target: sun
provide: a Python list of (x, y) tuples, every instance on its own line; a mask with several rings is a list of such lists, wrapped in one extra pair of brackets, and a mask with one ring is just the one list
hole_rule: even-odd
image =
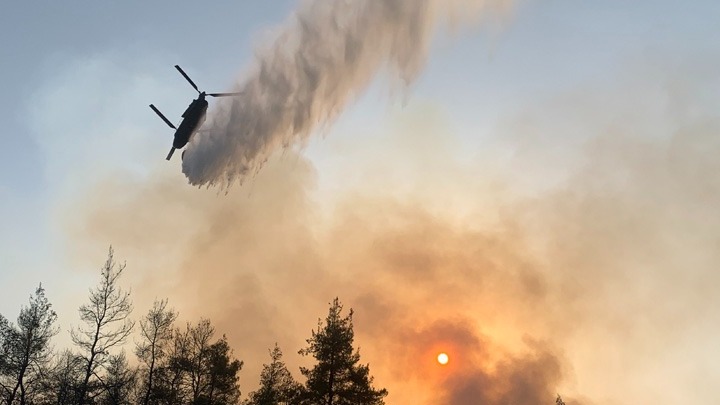
[(438, 353), (437, 359), (438, 363), (442, 365), (446, 365), (447, 364), (449, 360), (449, 356), (445, 353), (440, 353), (439, 355)]

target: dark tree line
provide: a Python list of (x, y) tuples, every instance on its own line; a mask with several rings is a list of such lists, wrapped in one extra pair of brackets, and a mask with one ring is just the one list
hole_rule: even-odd
[[(388, 390), (374, 388), (368, 365), (361, 364), (359, 350), (354, 349), (353, 310), (346, 317), (342, 315), (343, 306), (337, 298), (331, 303), (327, 318), (319, 321), (306, 346), (297, 353), (303, 356), (312, 356), (316, 361), (313, 367), (299, 369), (306, 382), (297, 382), (282, 360), (282, 350), (276, 345), (270, 352), (270, 362), (264, 365), (260, 377), (260, 386), (242, 402), (238, 378), (244, 362), (235, 359), (225, 336), (215, 339), (216, 331), (209, 320), (203, 318), (195, 324), (188, 323), (182, 328), (175, 325), (179, 314), (168, 306), (167, 300), (158, 300), (137, 324), (130, 317), (133, 309), (129, 291), (122, 290), (118, 282), (125, 268), (125, 264), (117, 265), (112, 248), (100, 272), (100, 283), (89, 291), (88, 301), (79, 308), (80, 325), (70, 331), (73, 347), (58, 352), (54, 351), (51, 340), (59, 331), (55, 324), (57, 317), (40, 284), (13, 324), (0, 314), (0, 405), (292, 405), (383, 405)], [(128, 358), (124, 348), (133, 331), (137, 332), (133, 358)], [(555, 404), (565, 405), (559, 394)]]
[[(214, 328), (208, 320), (202, 320), (194, 325), (189, 323), (182, 329), (174, 325), (178, 314), (167, 307), (167, 301), (157, 301), (137, 327), (130, 317), (133, 309), (129, 291), (123, 290), (118, 282), (125, 268), (125, 264), (117, 265), (112, 248), (100, 272), (100, 283), (89, 291), (88, 301), (79, 308), (80, 325), (69, 331), (74, 347), (58, 352), (54, 352), (51, 340), (59, 331), (55, 324), (57, 317), (46, 297), (44, 288), (40, 285), (31, 297), (27, 306), (22, 307), (16, 322), (12, 323), (0, 314), (0, 405), (115, 405), (132, 404), (215, 405), (238, 404), (240, 396), (238, 375), (243, 363), (235, 359), (225, 337), (216, 338)], [(139, 329), (138, 339), (135, 343), (135, 358), (129, 358), (123, 349), (135, 329)]]
[(41, 390), (42, 382), (50, 364), (52, 354), (49, 344), (51, 339), (58, 331), (54, 325), (57, 317), (46, 297), (41, 284), (30, 299), (29, 305), (22, 308), (17, 319), (17, 324), (13, 325), (0, 314), (0, 386), (4, 400), (9, 404), (18, 403), (22, 404), (29, 403)]
[(312, 337), (307, 340), (308, 346), (298, 352), (303, 356), (312, 355), (318, 362), (311, 368), (300, 368), (301, 373), (306, 379), (306, 383), (302, 385), (295, 381), (283, 362), (281, 350), (277, 345), (270, 353), (271, 362), (264, 365), (261, 376), (259, 389), (252, 393), (242, 405), (383, 405), (387, 390), (373, 388), (373, 379), (369, 374), (369, 366), (360, 364), (359, 351), (353, 349), (354, 336), (352, 318), (352, 309), (347, 317), (342, 317), (342, 305), (337, 297), (332, 304), (325, 322), (319, 321), (317, 331), (312, 331)]
[[(270, 352), (270, 362), (264, 366), (260, 378), (260, 387), (242, 402), (238, 378), (244, 362), (236, 360), (225, 336), (216, 339), (216, 330), (208, 319), (202, 319), (195, 324), (188, 323), (181, 328), (175, 324), (179, 314), (168, 306), (167, 300), (157, 300), (144, 317), (137, 323), (131, 319), (133, 308), (129, 292), (120, 287), (119, 280), (125, 269), (125, 264), (117, 264), (111, 247), (107, 259), (101, 269), (99, 283), (89, 291), (88, 301), (79, 308), (80, 325), (72, 328), (70, 334), (74, 347), (55, 352), (51, 340), (58, 334), (57, 317), (40, 284), (13, 324), (0, 314), (0, 405), (121, 405), (130, 404), (153, 405), (264, 405), (277, 404), (310, 405), (381, 404), (388, 391), (373, 388), (368, 366), (359, 364), (359, 352), (353, 349), (352, 310), (346, 318), (341, 316), (342, 306), (337, 298), (331, 305), (329, 315), (308, 340), (308, 346), (298, 354), (314, 357), (318, 362), (313, 368), (300, 370), (307, 381), (304, 385), (296, 381), (282, 360), (282, 353), (277, 344)], [(132, 357), (125, 350), (133, 331), (137, 334)]]

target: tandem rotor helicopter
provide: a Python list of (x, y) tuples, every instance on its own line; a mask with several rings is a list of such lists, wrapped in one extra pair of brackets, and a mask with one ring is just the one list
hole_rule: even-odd
[(236, 96), (243, 93), (207, 93), (199, 90), (197, 86), (181, 68), (178, 64), (174, 66), (199, 94), (198, 98), (194, 99), (182, 115), (183, 119), (177, 128), (151, 103), (150, 108), (169, 126), (175, 130), (172, 148), (166, 158), (166, 160), (170, 160), (175, 150), (183, 148), (197, 131), (204, 122), (209, 102), (205, 100), (205, 96), (218, 97)]

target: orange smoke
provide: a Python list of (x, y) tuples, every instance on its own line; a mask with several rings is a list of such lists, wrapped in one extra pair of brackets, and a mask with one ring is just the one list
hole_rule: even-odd
[[(594, 101), (581, 98), (590, 111), (603, 109), (610, 122), (583, 116), (583, 126), (595, 129), (578, 149), (566, 146), (567, 159), (550, 159), (539, 138), (558, 145), (570, 137), (541, 120), (526, 128), (509, 127), (498, 131), (516, 135), (505, 142), (521, 144), (507, 163), (486, 151), (480, 163), (460, 164), (444, 125), (424, 116), (412, 116), (413, 126), (377, 146), (351, 142), (337, 154), (347, 159), (337, 167), (340, 179), (333, 189), (322, 189), (319, 180), (324, 178), (309, 161), (292, 153), (272, 158), (252, 182), (225, 195), (189, 188), (176, 177), (159, 175), (151, 181), (119, 176), (104, 182), (79, 200), (86, 203), (67, 218), (72, 245), (99, 257), (112, 242), (119, 257), (126, 257), (137, 308), (148, 308), (154, 297), (168, 297), (184, 318), (208, 317), (225, 333), (245, 365), (240, 378), (244, 393), (254, 389), (268, 349), (278, 342), (292, 371), (307, 360), (295, 356), (335, 295), (355, 311), (356, 343), (377, 384), (389, 390), (388, 404), (552, 403), (558, 391), (569, 405), (578, 390), (600, 403), (652, 402), (656, 395), (647, 381), (673, 381), (681, 378), (676, 359), (682, 359), (698, 382), (713, 374), (701, 366), (704, 355), (687, 347), (711, 348), (706, 339), (717, 331), (713, 310), (716, 306), (718, 216), (714, 214), (720, 204), (718, 123), (710, 120), (702, 125), (666, 124), (671, 133), (656, 134), (649, 117), (640, 117), (621, 131), (625, 108), (615, 115), (604, 96)], [(575, 102), (537, 113), (552, 122), (560, 122)], [(690, 391), (670, 385), (663, 387), (664, 398), (678, 398)], [(440, 350), (449, 352), (452, 362), (439, 368), (434, 358)], [(373, 153), (385, 145), (386, 155)]]

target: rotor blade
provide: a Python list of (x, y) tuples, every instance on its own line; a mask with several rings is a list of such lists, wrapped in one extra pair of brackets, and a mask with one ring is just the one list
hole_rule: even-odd
[(152, 104), (150, 104), (150, 108), (162, 119), (164, 120), (167, 125), (168, 125), (173, 129), (177, 129), (158, 109)]
[(235, 96), (243, 94), (242, 92), (236, 92), (234, 93), (213, 93), (207, 94), (208, 96), (217, 97), (222, 97)]
[(189, 77), (180, 67), (179, 65), (175, 65), (175, 67), (182, 75), (192, 86), (196, 91), (200, 92), (197, 86)]
[(166, 158), (166, 160), (170, 160), (175, 150), (176, 150), (175, 147), (172, 147), (169, 153)]

